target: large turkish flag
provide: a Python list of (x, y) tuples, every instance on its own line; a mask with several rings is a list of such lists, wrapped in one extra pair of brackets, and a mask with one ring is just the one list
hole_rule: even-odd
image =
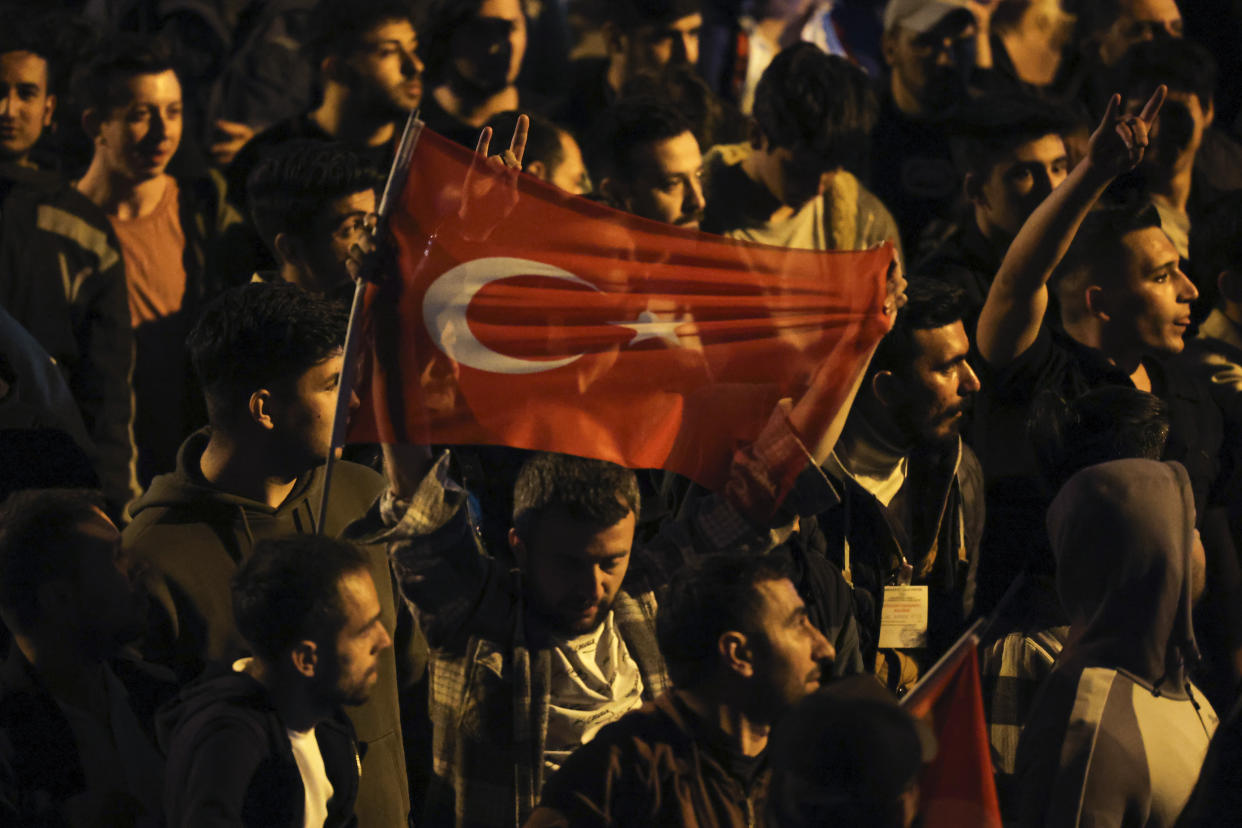
[(735, 448), (757, 436), (779, 398), (798, 396), (825, 359), (838, 368), (842, 402), (858, 367), (890, 325), (882, 310), (892, 247), (853, 253), (817, 253), (760, 246), (644, 220), (565, 193), (526, 174), (499, 171), (475, 162), (477, 155), (423, 129), (388, 224), (397, 253), (400, 278), (368, 288), (363, 319), (367, 350), (358, 385), (361, 406), (352, 419), (348, 440), (450, 444), (494, 444), (591, 456), (635, 468), (668, 468), (713, 488), (724, 481)]

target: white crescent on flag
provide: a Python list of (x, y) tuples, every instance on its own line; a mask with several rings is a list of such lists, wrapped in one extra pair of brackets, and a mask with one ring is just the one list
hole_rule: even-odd
[(505, 374), (532, 374), (556, 369), (571, 364), (584, 355), (578, 354), (552, 360), (527, 360), (499, 353), (489, 348), (476, 338), (470, 328), (466, 314), (469, 306), (477, 292), (490, 283), (520, 276), (539, 276), (562, 280), (598, 291), (594, 285), (563, 269), (544, 263), (525, 259), (505, 257), (489, 257), (469, 261), (451, 268), (436, 279), (426, 292), (423, 301), (423, 317), (428, 332), (441, 351), (458, 363), (482, 371)]

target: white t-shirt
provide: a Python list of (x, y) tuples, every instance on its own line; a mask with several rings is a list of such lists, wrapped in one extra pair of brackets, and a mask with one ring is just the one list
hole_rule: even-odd
[(327, 777), (324, 763), (315, 733), (313, 729), (303, 732), (287, 729), (294, 757), (302, 779), (305, 797), (304, 824), (305, 828), (322, 828), (327, 818), (327, 805), (334, 792), (332, 784)]
[(574, 750), (586, 743), (604, 726), (618, 719), (624, 714), (641, 706), (643, 685), (639, 669), (615, 628), (614, 615), (610, 612), (601, 626), (595, 631), (570, 639), (558, 638), (553, 641), (548, 725), (544, 756), (547, 773), (555, 772)]

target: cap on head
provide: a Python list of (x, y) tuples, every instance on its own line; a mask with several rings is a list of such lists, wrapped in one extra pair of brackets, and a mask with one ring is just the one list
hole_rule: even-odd
[(973, 15), (969, 8), (967, 0), (889, 0), (885, 8), (884, 21), (884, 31), (888, 32), (899, 26), (917, 33), (923, 33), (933, 28), (950, 14), (964, 15), (973, 20)]

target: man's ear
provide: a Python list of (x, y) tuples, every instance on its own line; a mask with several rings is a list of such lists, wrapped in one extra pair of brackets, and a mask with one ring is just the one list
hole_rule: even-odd
[(1106, 291), (1100, 285), (1091, 285), (1085, 289), (1084, 294), (1085, 303), (1088, 314), (1097, 318), (1102, 321), (1110, 321), (1112, 312)]
[(290, 234), (280, 231), (273, 240), (273, 246), (281, 263), (297, 266), (301, 265), (305, 259), (303, 254), (301, 241)]
[(1231, 270), (1224, 270), (1217, 275), (1217, 285), (1219, 294), (1223, 301), (1234, 303), (1242, 303), (1242, 272)]
[(748, 119), (747, 125), (748, 137), (748, 141), (753, 151), (762, 152), (768, 148), (768, 141), (757, 120), (753, 117)]
[(262, 428), (269, 431), (275, 428), (275, 415), (273, 394), (267, 389), (259, 389), (251, 394), (248, 403), (250, 418)]
[(611, 206), (621, 209), (627, 209), (627, 203), (620, 188), (612, 177), (605, 177), (600, 181), (598, 189), (605, 202)]
[(320, 67), (320, 72), (321, 78), (325, 81), (331, 81), (339, 83), (343, 83), (343, 72), (342, 59), (336, 55), (328, 55), (321, 60)]
[(317, 663), (317, 644), (309, 640), (303, 640), (295, 643), (290, 652), (290, 661), (295, 671), (307, 678), (312, 678), (316, 675)]
[(515, 528), (510, 528), (508, 535), (508, 542), (515, 559), (523, 571), (527, 571), (527, 566), (529, 555), (525, 542), (519, 536)]
[(902, 390), (898, 378), (890, 371), (877, 371), (871, 380), (871, 391), (878, 402), (889, 408), (893, 407), (899, 402)]
[(628, 47), (628, 37), (613, 21), (606, 21), (601, 28), (601, 34), (603, 38), (606, 52), (611, 57), (618, 54), (624, 55)]
[(889, 67), (893, 66), (896, 60), (899, 33), (895, 27), (883, 33), (881, 42), (882, 56), (885, 62)]
[(963, 182), (963, 191), (967, 198), (977, 207), (984, 207), (988, 206), (986, 196), (983, 189), (983, 179), (974, 172), (966, 172)]
[(88, 138), (93, 140), (98, 140), (102, 124), (102, 120), (97, 109), (89, 108), (82, 113), (81, 120), (83, 129)]
[(548, 167), (543, 161), (532, 161), (524, 165), (524, 171), (543, 181), (549, 181), (549, 172)]
[(51, 127), (57, 103), (56, 95), (48, 94), (45, 100), (45, 108), (42, 121), (43, 128)]
[(753, 650), (744, 634), (737, 631), (725, 631), (718, 640), (718, 651), (726, 669), (733, 672), (742, 677), (750, 678), (755, 675), (754, 655)]

